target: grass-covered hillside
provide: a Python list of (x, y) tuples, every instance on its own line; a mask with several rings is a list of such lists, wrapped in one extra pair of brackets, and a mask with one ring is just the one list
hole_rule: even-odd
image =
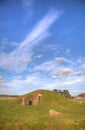
[[(85, 130), (85, 100), (75, 100), (66, 98), (60, 95), (55, 92), (50, 91), (46, 90), (38, 90), (25, 95), (15, 98), (0, 98), (0, 130)], [(32, 98), (32, 99), (36, 97), (37, 95), (41, 95), (37, 105), (22, 105), (22, 98), (28, 98), (28, 99)], [(54, 110), (59, 112), (63, 114), (63, 116), (57, 117), (50, 117), (49, 114), (49, 110)]]

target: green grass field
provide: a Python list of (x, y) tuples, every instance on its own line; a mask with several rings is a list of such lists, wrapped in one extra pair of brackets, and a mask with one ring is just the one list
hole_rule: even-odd
[[(6, 98), (0, 98), (0, 130), (85, 130), (85, 100), (78, 100), (68, 99), (60, 95), (55, 92), (53, 92), (45, 90), (39, 90), (26, 95), (24, 95), (29, 97), (29, 96), (34, 94), (37, 93), (42, 93), (42, 97), (38, 105), (35, 106), (31, 105), (22, 106), (21, 103), (21, 97), (20, 97), (16, 99), (10, 98), (12, 99)], [(52, 109), (60, 112), (64, 114), (62, 117), (54, 118), (50, 118), (48, 114), (48, 112), (51, 108)]]

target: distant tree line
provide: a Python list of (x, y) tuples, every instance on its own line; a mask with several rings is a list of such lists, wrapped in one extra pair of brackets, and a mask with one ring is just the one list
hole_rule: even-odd
[(68, 98), (72, 97), (71, 96), (69, 91), (67, 90), (59, 90), (55, 89), (52, 91), (59, 93), (59, 94)]

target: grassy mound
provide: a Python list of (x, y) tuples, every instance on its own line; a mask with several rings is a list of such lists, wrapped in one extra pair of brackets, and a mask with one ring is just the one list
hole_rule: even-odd
[[(80, 129), (84, 130), (85, 126), (85, 100), (81, 101), (82, 100), (77, 101), (70, 99), (64, 97), (60, 95), (55, 92), (50, 91), (46, 90), (38, 90), (27, 94), (15, 99), (10, 98), (10, 99), (1, 98), (0, 101), (0, 130), (82, 130)], [(21, 101), (22, 97), (34, 97), (38, 94), (42, 94), (42, 96), (37, 106), (29, 105), (23, 106), (21, 105)], [(48, 114), (49, 110), (52, 110), (50, 109), (63, 113), (64, 116), (62, 117), (54, 118), (50, 118)]]
[(46, 105), (44, 104), (52, 105), (57, 104), (58, 106), (58, 103), (60, 107), (60, 103), (62, 105), (66, 103), (67, 104), (68, 104), (70, 100), (63, 96), (55, 92), (48, 90), (37, 90), (35, 91), (34, 91), (30, 93), (26, 94), (22, 96), (17, 99), (18, 102), (22, 102), (21, 101), (23, 97), (30, 99), (28, 98), (33, 98), (34, 96), (34, 98), (38, 95), (42, 95), (40, 99), (39, 104)]

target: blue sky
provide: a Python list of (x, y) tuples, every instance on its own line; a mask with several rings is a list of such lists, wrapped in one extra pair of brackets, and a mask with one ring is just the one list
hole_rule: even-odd
[(85, 92), (85, 4), (84, 0), (44, 0), (11, 0), (4, 0), (0, 2), (0, 94), (17, 94), (21, 95), (37, 89), (51, 89), (49, 90), (58, 89), (68, 89), (72, 95), (76, 95), (80, 93)]

